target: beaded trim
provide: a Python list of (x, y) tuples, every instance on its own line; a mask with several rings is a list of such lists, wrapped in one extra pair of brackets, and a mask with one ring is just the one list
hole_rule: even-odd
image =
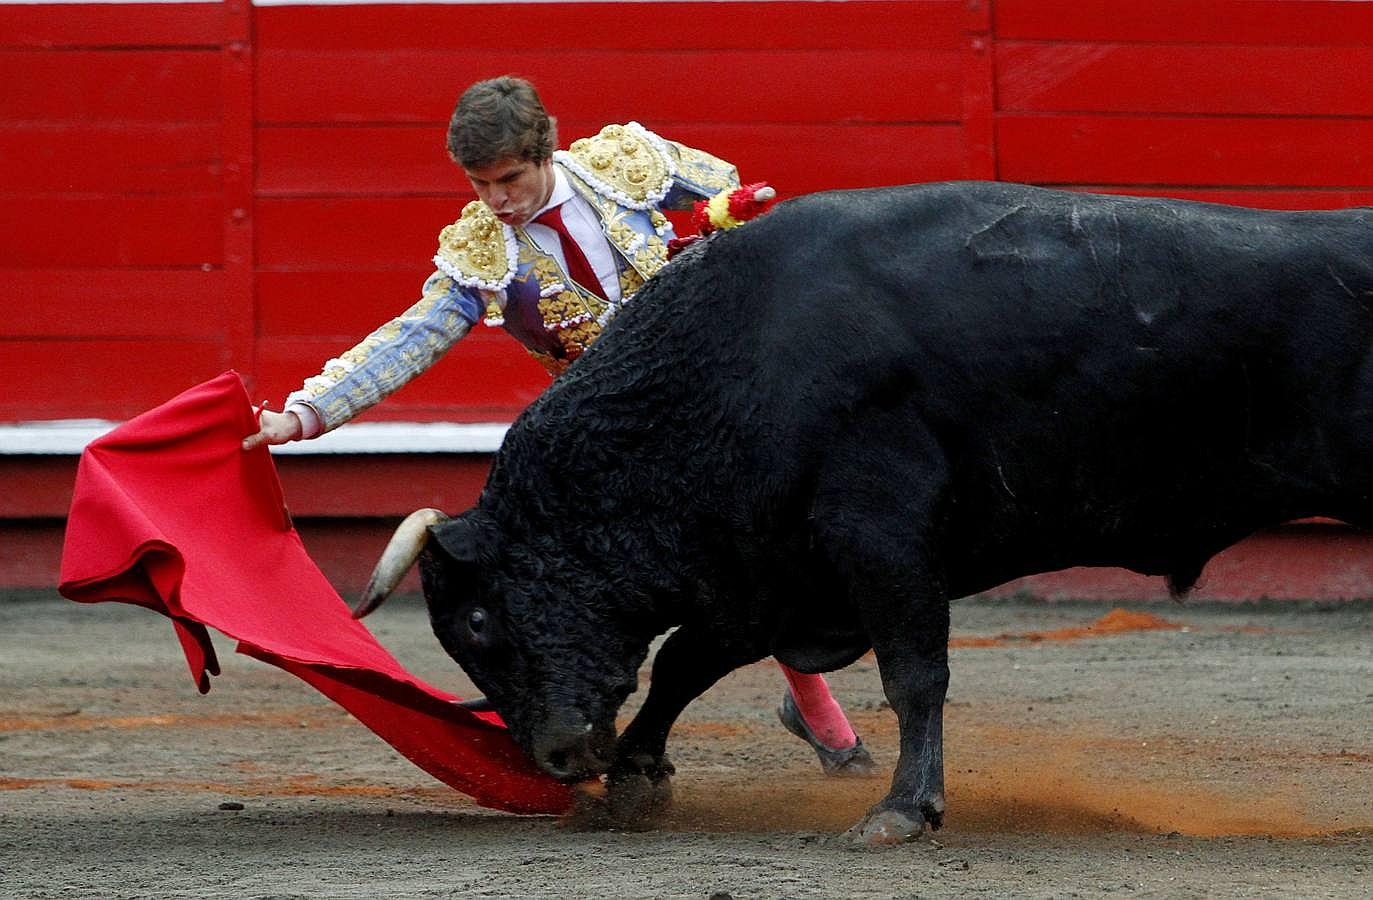
[[(628, 208), (646, 210), (657, 206), (668, 194), (676, 173), (676, 167), (665, 141), (635, 121), (622, 125), (607, 125), (595, 136), (574, 142), (569, 151), (555, 151), (554, 158), (588, 184), (598, 193)], [(641, 147), (652, 153), (653, 159), (643, 158), (637, 166), (628, 160), (638, 154)]]
[(502, 291), (513, 278), (517, 269), (518, 245), (514, 229), (500, 222), (482, 201), (471, 201), (465, 206), (460, 220), (443, 228), (439, 238), (439, 250), (433, 259), (435, 266), (462, 286), (490, 291)]

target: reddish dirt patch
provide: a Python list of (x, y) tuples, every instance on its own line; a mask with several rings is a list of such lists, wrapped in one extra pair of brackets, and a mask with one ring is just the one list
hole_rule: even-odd
[[(755, 734), (756, 729), (746, 723), (710, 721), (680, 721), (673, 726), (673, 734), (699, 739), (710, 739), (747, 737)], [(627, 722), (621, 722), (620, 727), (624, 726)]]
[(389, 786), (327, 783), (312, 774), (283, 779), (257, 779), (233, 783), (197, 781), (133, 780), (110, 780), (75, 778), (24, 779), (0, 777), (0, 791), (52, 787), (61, 787), (85, 791), (144, 791), (178, 793), (199, 792), (238, 796), (277, 797), (400, 797), (419, 798), (442, 805), (471, 806), (471, 801), (443, 786), (398, 788)]
[(224, 713), (185, 715), (115, 716), (90, 715), (76, 711), (58, 713), (48, 716), (0, 716), (0, 732), (43, 731), (86, 731), (108, 729), (113, 730), (176, 727), (190, 728), (297, 727), (303, 723), (312, 726), (347, 723), (351, 721), (343, 711), (316, 707), (302, 707), (263, 713)]
[[(1303, 837), (1337, 833), (1349, 824), (1306, 809), (1308, 799), (1297, 788), (1271, 784), (1262, 795), (1211, 788), (1196, 784), (1197, 770), (1217, 766), (1220, 755), (1233, 760), (1237, 751), (1268, 757), (1262, 750), (1231, 745), (1198, 748), (1178, 742), (1149, 742), (1162, 759), (1163, 775), (1156, 777), (1141, 773), (1139, 743), (1107, 735), (1054, 733), (1036, 729), (1011, 729), (958, 720), (948, 730), (956, 736), (947, 763), (948, 824), (960, 833), (1092, 834), (1105, 833), (1181, 834), (1199, 837), (1256, 835)], [(745, 774), (694, 773), (676, 781), (676, 805), (667, 827), (678, 830), (766, 832), (776, 830), (839, 831), (853, 824), (888, 788), (888, 775), (859, 779), (825, 778), (809, 768), (793, 765), (762, 781)], [(876, 718), (864, 716), (859, 727), (863, 734), (889, 740)], [(1338, 755), (1331, 762), (1347, 761), (1351, 755)]]
[(994, 637), (953, 637), (949, 643), (950, 648), (978, 648), (999, 647), (1016, 642), (1067, 641), (1152, 630), (1181, 630), (1183, 626), (1144, 612), (1134, 612), (1116, 608), (1089, 625), (1045, 631), (1034, 631), (1019, 633), (1003, 633)]
[(1108, 832), (1178, 833), (1201, 837), (1229, 835), (1309, 836), (1336, 831), (1338, 824), (1312, 820), (1301, 812), (1301, 799), (1276, 791), (1261, 797), (1232, 795), (1186, 783), (1179, 773), (1177, 780), (1146, 780), (1118, 759), (1103, 767), (1100, 754), (1089, 754), (1071, 737), (1059, 751), (949, 775), (949, 802), (956, 811), (959, 828), (971, 831), (1045, 832), (1070, 834)]

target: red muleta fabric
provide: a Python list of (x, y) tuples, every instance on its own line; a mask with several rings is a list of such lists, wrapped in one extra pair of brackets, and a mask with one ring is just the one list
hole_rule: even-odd
[(202, 694), (219, 670), (207, 625), (237, 640), (237, 651), (283, 668), (323, 692), (422, 769), (485, 806), (521, 813), (560, 813), (570, 807), (570, 790), (537, 770), (494, 713), (472, 713), (454, 704), (459, 698), (428, 685), (408, 673), (351, 613), (308, 555), (288, 516), (275, 467), (265, 446), (244, 453), (239, 442), (257, 428), (249, 398), (237, 373), (227, 372), (122, 425), (90, 444), (81, 457), (65, 539), (59, 592), (76, 602), (124, 601), (168, 615)]

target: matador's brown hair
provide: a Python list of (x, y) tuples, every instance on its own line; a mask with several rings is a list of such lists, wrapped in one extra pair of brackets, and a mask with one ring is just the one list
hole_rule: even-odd
[(536, 90), (530, 82), (512, 75), (473, 83), (461, 96), (450, 119), (447, 138), (448, 152), (455, 162), (467, 169), (480, 168), (503, 159), (514, 158), (540, 164), (550, 158), (557, 146), (556, 120), (548, 115)]

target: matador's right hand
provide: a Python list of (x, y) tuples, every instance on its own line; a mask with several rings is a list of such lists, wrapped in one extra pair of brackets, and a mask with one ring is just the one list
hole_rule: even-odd
[(303, 433), (303, 428), (300, 418), (293, 412), (274, 412), (263, 407), (258, 413), (259, 431), (244, 438), (242, 445), (243, 451), (251, 450), (263, 444), (277, 445), (300, 439)]

